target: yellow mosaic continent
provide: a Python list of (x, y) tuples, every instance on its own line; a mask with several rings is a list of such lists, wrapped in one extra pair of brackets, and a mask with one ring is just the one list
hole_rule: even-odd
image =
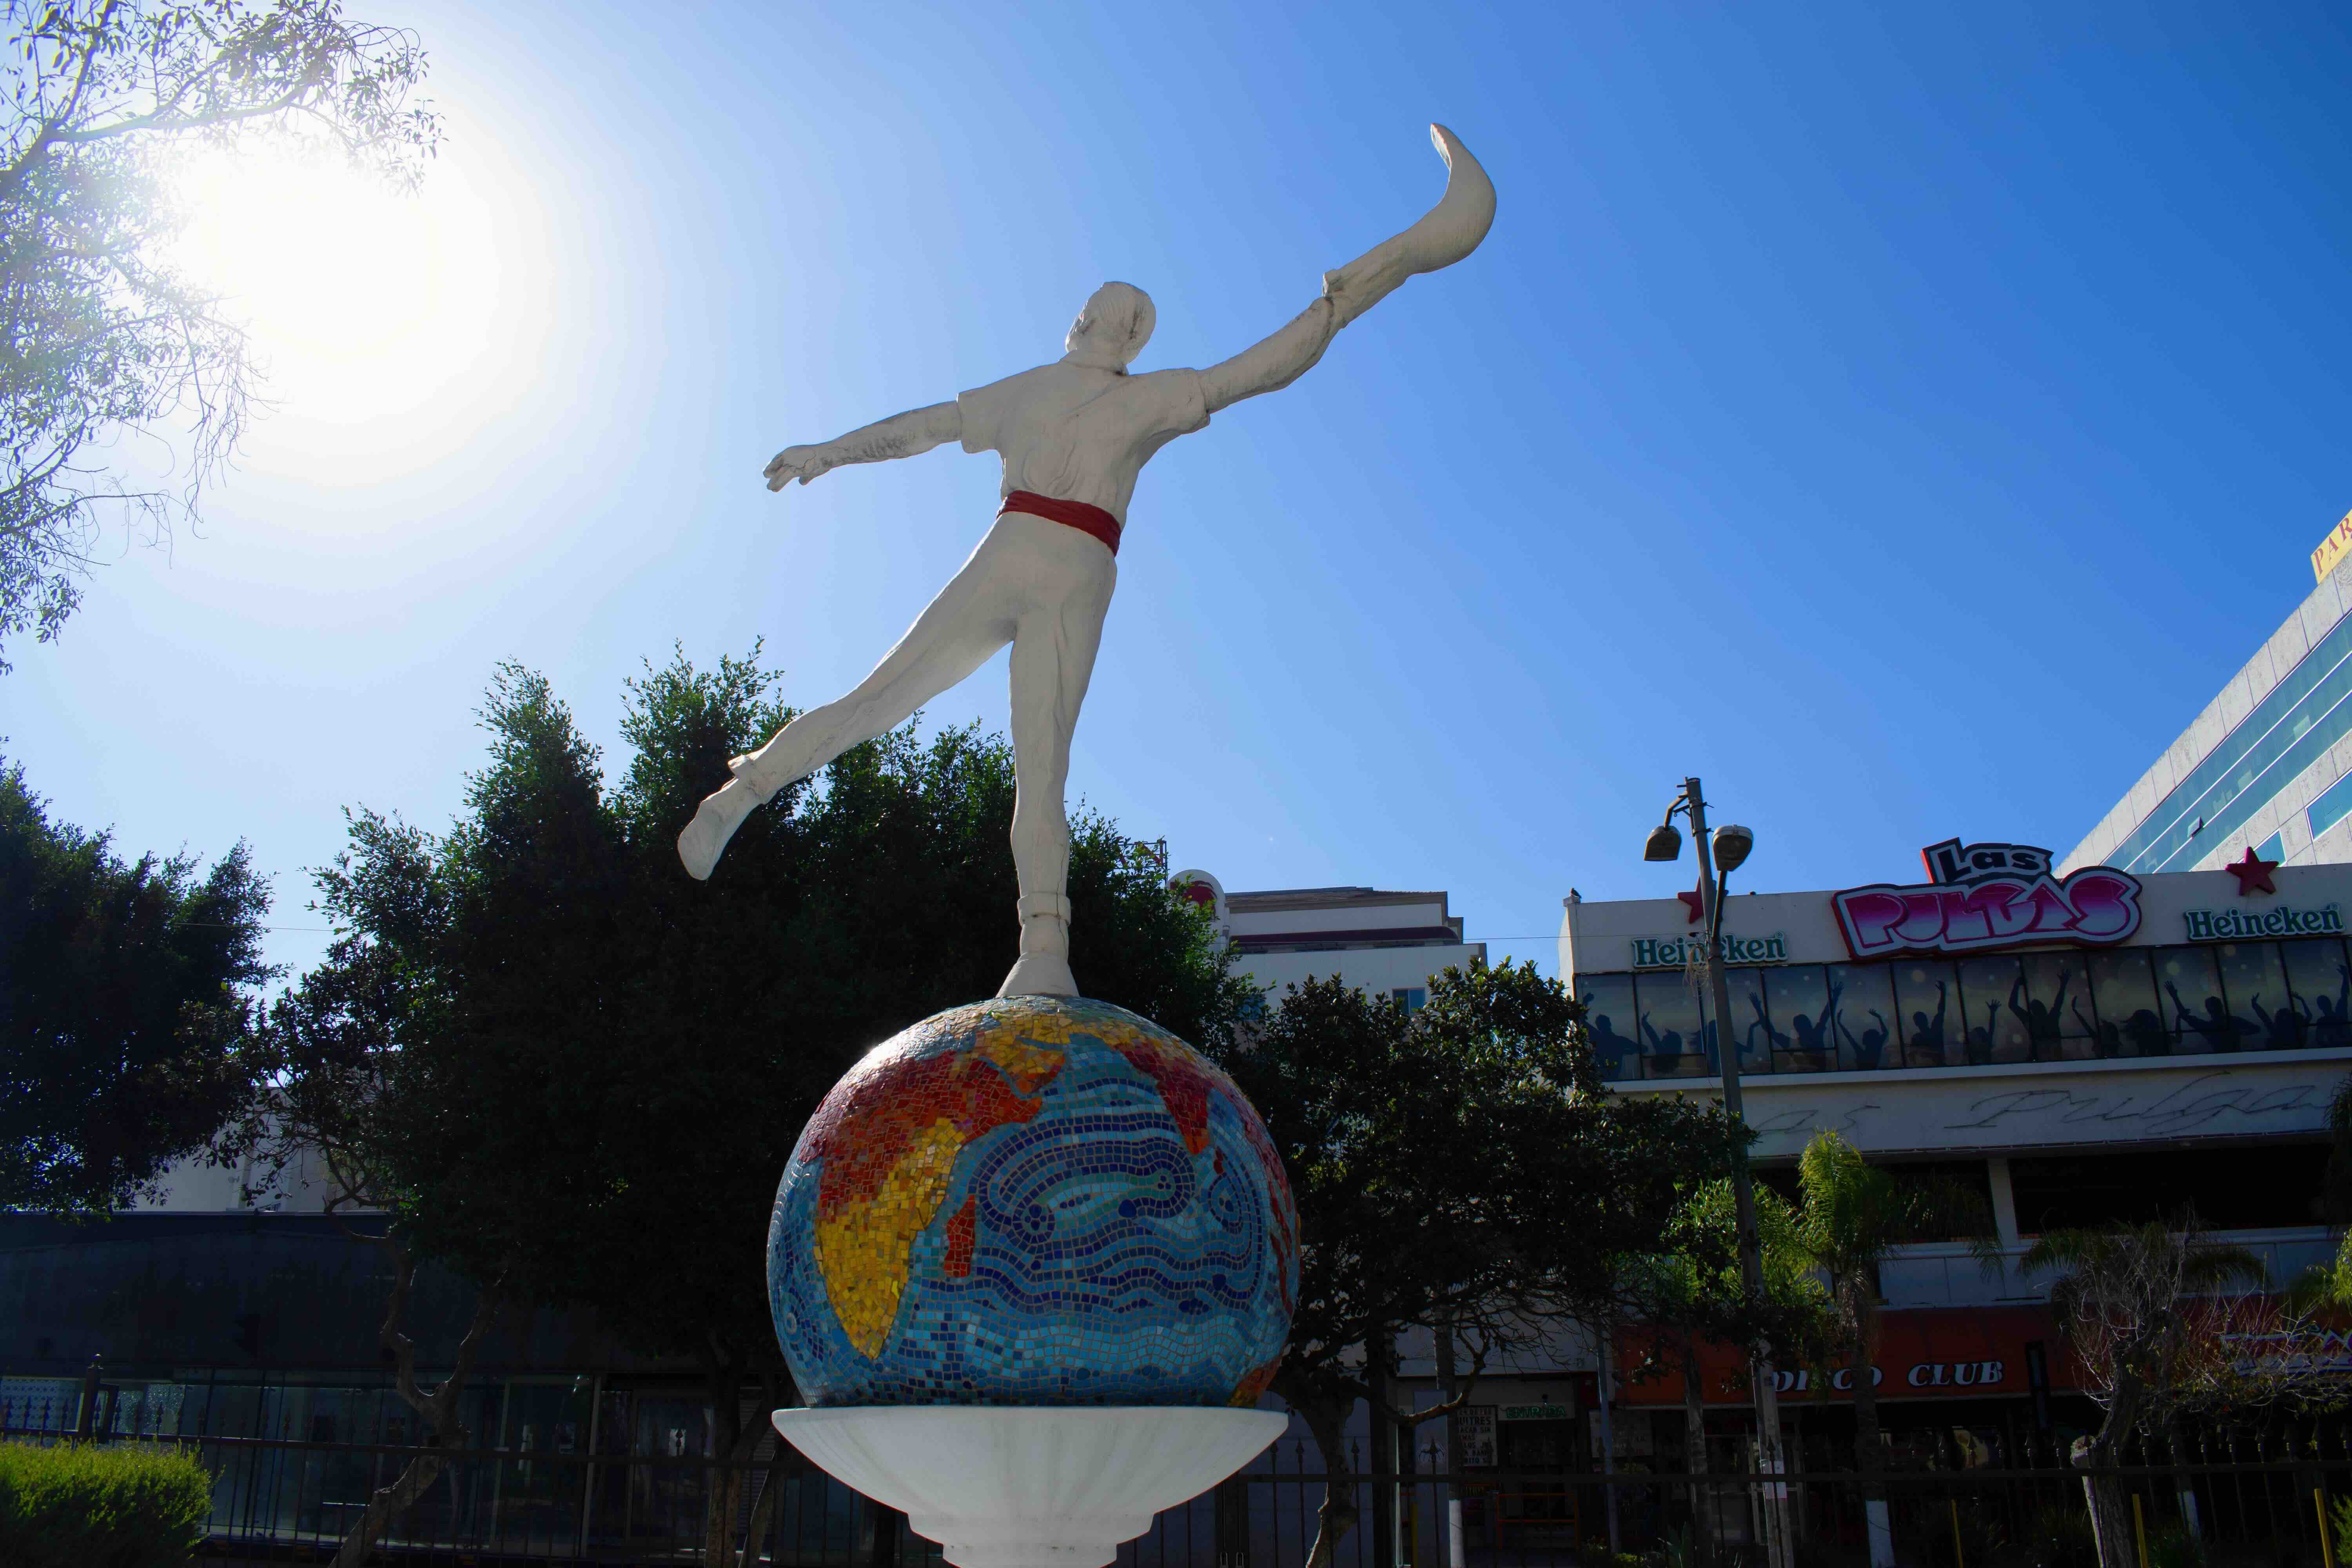
[(872, 1200), (849, 1206), (833, 1219), (817, 1221), (816, 1257), (830, 1302), (850, 1342), (868, 1358), (880, 1355), (907, 1282), (913, 1242), (936, 1216), (965, 1138), (951, 1121), (942, 1118), (916, 1134), (908, 1151), (888, 1173)]

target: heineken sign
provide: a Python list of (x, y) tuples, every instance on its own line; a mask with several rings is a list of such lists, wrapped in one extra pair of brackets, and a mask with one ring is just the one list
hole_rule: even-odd
[(2217, 942), (2269, 937), (2340, 934), (2346, 931), (2338, 905), (2332, 903), (2319, 909), (2296, 909), (2284, 905), (2260, 910), (2194, 910), (2183, 912), (2188, 942)]
[[(1633, 940), (1632, 943), (1633, 970), (1684, 968), (1697, 958), (1704, 942), (1687, 935)], [(1718, 955), (1724, 963), (1737, 965), (1777, 964), (1788, 962), (1787, 935), (1777, 932), (1769, 936), (1744, 937), (1724, 932), (1718, 939)]]

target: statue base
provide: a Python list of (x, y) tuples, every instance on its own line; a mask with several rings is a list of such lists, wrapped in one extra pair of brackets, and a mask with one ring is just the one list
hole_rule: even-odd
[(915, 1532), (941, 1545), (945, 1561), (958, 1568), (1102, 1568), (1114, 1561), (1118, 1544), (1148, 1532), (1157, 1512), (1196, 1497), (1233, 1474), (1282, 1435), (1288, 1418), (1279, 1413), (1202, 1406), (1056, 1406), (903, 1405), (780, 1409), (771, 1417), (782, 1436), (823, 1469), (860, 1493), (904, 1512)]

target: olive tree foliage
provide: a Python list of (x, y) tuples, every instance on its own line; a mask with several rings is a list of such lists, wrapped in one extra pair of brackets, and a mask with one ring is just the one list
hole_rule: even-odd
[[(246, 334), (218, 298), (175, 262), (171, 243), (192, 216), (175, 176), (177, 157), (195, 146), (253, 147), (262, 139), (303, 139), (398, 182), (414, 183), (438, 140), (435, 115), (409, 99), (425, 71), (425, 55), (408, 32), (349, 20), (334, 0), (0, 0), (5, 121), (0, 127), (0, 671), (9, 637), (53, 638), (73, 610), (110, 521), (159, 543), (178, 521), (194, 520), (200, 492), (234, 450), (254, 405), (257, 384)], [(125, 437), (151, 437), (154, 448), (126, 463)]]

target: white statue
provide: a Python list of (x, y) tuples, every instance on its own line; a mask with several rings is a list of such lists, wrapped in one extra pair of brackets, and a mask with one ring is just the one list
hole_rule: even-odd
[(786, 447), (764, 469), (771, 491), (845, 465), (912, 456), (950, 441), (1002, 454), (1003, 502), (993, 526), (959, 573), (870, 674), (846, 697), (800, 714), (760, 749), (730, 762), (731, 780), (704, 800), (677, 841), (689, 874), (706, 879), (733, 833), (757, 805), (856, 744), (897, 726), (1009, 642), (1016, 799), (1011, 836), (1019, 884), (1020, 955), (998, 994), (1077, 994), (1068, 963), (1067, 829), (1064, 795), (1072, 739), (1117, 579), (1115, 553), (1140, 467), (1171, 438), (1203, 428), (1217, 409), (1286, 385), (1318, 362), (1338, 331), (1414, 274), (1435, 270), (1465, 258), (1484, 238), (1495, 213), (1495, 190), (1478, 163), (1446, 127), (1432, 126), (1432, 138), (1450, 171), (1444, 198), (1416, 225), (1324, 279), (1324, 293), (1282, 331), (1209, 370), (1127, 371), (1153, 331), (1155, 307), (1142, 289), (1116, 281), (1097, 289), (1068, 331), (1064, 357), (931, 406), (898, 415), (821, 445)]

